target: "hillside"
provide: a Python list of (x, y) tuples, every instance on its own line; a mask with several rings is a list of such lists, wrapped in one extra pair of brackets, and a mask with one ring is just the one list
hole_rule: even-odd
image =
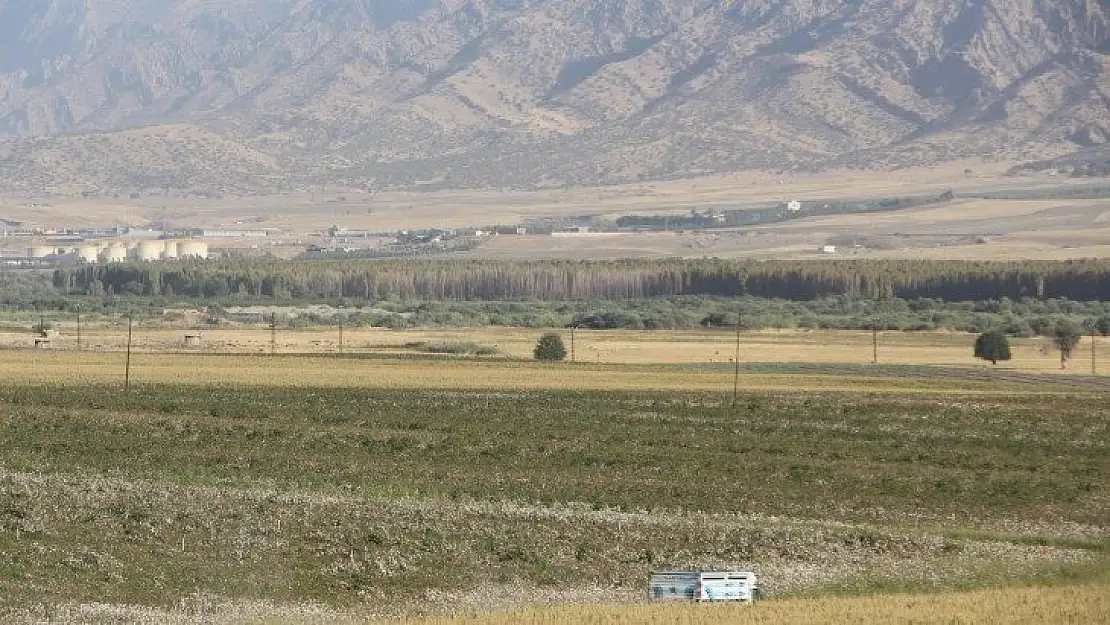
[(398, 187), (571, 186), (690, 176), (713, 172), (928, 164), (967, 156), (1020, 161), (1049, 159), (1110, 140), (1110, 10), (1099, 0), (667, 0), (270, 0), (161, 2), (157, 0), (0, 0), (0, 188), (12, 191), (158, 189), (180, 192), (251, 194), (330, 184), (376, 189)]

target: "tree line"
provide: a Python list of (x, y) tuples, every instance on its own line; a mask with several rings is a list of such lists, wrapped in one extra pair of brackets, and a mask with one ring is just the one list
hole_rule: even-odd
[(756, 297), (803, 301), (839, 296), (876, 300), (929, 298), (952, 302), (1034, 298), (1059, 298), (1083, 301), (1110, 300), (1110, 259), (1002, 262), (886, 260), (757, 261), (708, 259), (637, 259), (609, 261), (396, 260), (331, 262), (256, 260), (162, 264), (129, 263), (61, 268), (53, 273), (53, 285), (62, 295), (172, 297), (229, 301), (309, 301), (407, 299), (434, 301), (523, 300), (558, 301), (596, 300), (609, 301), (677, 296)]

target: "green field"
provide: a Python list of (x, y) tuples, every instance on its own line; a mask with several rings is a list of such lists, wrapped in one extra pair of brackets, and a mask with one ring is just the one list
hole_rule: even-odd
[[(464, 388), (465, 360), (420, 365), (446, 368), (441, 386), (423, 389), (428, 376), (379, 388), (343, 385), (262, 385), (242, 374), (232, 382), (140, 383), (127, 392), (109, 382), (48, 384), (26, 376), (0, 389), (0, 614), (11, 620), (185, 620), (197, 610), (216, 619), (334, 620), (522, 607), (539, 603), (641, 602), (649, 570), (676, 567), (739, 567), (756, 569), (772, 597), (1081, 582), (1103, 584), (1110, 576), (1110, 398), (1101, 384), (1054, 385), (1047, 379), (949, 378), (927, 367), (890, 372), (888, 391), (868, 368), (838, 370), (839, 386), (870, 385), (868, 393), (806, 390), (807, 371), (750, 371), (761, 380), (789, 377), (782, 389), (744, 389), (735, 406), (724, 374), (718, 390), (682, 390), (684, 380), (705, 380), (699, 368), (641, 366), (630, 372), (669, 378), (668, 390), (517, 388), (507, 373), (502, 387)], [(264, 377), (273, 358), (242, 356), (235, 363)], [(535, 368), (506, 361), (535, 378), (575, 367)], [(323, 359), (338, 377), (361, 360)], [(567, 380), (624, 369), (594, 366)]]

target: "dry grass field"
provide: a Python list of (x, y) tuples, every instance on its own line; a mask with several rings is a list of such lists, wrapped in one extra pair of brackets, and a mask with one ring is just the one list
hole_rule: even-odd
[[(992, 367), (972, 357), (974, 335), (951, 332), (887, 332), (878, 333), (879, 364), (966, 367), (970, 369), (1054, 373), (1091, 373), (1092, 338), (1084, 336), (1067, 369), (1061, 370), (1059, 357), (1049, 338), (1012, 339), (1013, 359)], [(631, 331), (627, 330), (577, 330), (574, 335), (574, 360), (583, 364), (731, 364), (736, 352), (735, 334), (726, 330)], [(544, 330), (519, 328), (487, 327), (395, 330), (376, 328), (344, 329), (343, 352), (348, 355), (419, 355), (427, 345), (473, 344), (497, 349), (491, 360), (507, 358), (530, 361), (535, 343)], [(787, 363), (868, 364), (874, 359), (872, 335), (867, 331), (799, 330), (745, 331), (741, 337), (740, 363)], [(182, 352), (196, 354), (268, 354), (271, 349), (271, 332), (263, 327), (203, 330), (201, 347), (187, 348), (184, 343), (185, 335), (193, 330), (152, 327), (137, 328), (133, 337), (133, 349), (138, 352)], [(339, 354), (340, 345), (339, 329), (278, 330), (275, 346), (278, 354)], [(84, 328), (81, 346), (87, 351), (120, 351), (126, 347), (126, 326)], [(25, 349), (33, 346), (34, 338), (28, 331), (0, 331), (0, 348)], [(75, 328), (65, 325), (51, 346), (56, 350), (74, 350), (77, 346)], [(1095, 351), (1110, 361), (1110, 338), (1098, 336)], [(569, 330), (559, 329), (569, 351), (571, 339)], [(1110, 363), (1099, 369), (1110, 373)]]
[[(1037, 174), (1015, 179), (1003, 176), (1006, 164), (958, 163), (942, 167), (880, 172), (830, 172), (803, 176), (751, 173), (610, 187), (530, 191), (495, 190), (368, 193), (356, 189), (280, 196), (207, 199), (167, 197), (122, 198), (32, 197), (0, 197), (0, 215), (30, 225), (54, 227), (163, 222), (179, 227), (274, 229), (287, 233), (275, 239), (213, 240), (214, 245), (241, 247), (259, 246), (278, 254), (293, 255), (304, 249), (306, 235), (337, 225), (377, 231), (514, 224), (530, 218), (590, 215), (612, 218), (627, 214), (683, 213), (693, 209), (725, 209), (798, 200), (807, 201), (900, 196), (953, 190), (972, 194), (1011, 189), (1057, 189), (1087, 183)], [(810, 258), (830, 239), (847, 236), (866, 238), (863, 248), (842, 248), (841, 254), (874, 258), (1050, 259), (1104, 256), (1110, 252), (1110, 206), (1106, 200), (1018, 201), (968, 199), (936, 207), (905, 210), (879, 215), (848, 215), (806, 219), (797, 222), (709, 232), (653, 233), (598, 237), (499, 237), (467, 255), (492, 258), (598, 258), (660, 256), (700, 256), (778, 258)], [(26, 248), (26, 241), (0, 241), (0, 253), (19, 254)], [(974, 243), (980, 235), (989, 238), (987, 245)], [(965, 166), (973, 169), (973, 175), (963, 174)]]
[[(1093, 377), (973, 368), (853, 364), (742, 363), (739, 402), (732, 402), (732, 363), (667, 362), (667, 340), (638, 363), (541, 364), (519, 359), (432, 356), (395, 349), (359, 354), (135, 352), (130, 392), (122, 388), (123, 352), (0, 349), (0, 623), (343, 623), (455, 614), (464, 623), (770, 622), (1087, 623), (1106, 613), (1107, 512), (1107, 383)], [(658, 568), (754, 568), (771, 599), (754, 607), (643, 605), (645, 575)], [(636, 333), (615, 333), (605, 339), (630, 341)], [(426, 340), (451, 339), (425, 331)]]
[(197, 596), (182, 602), (181, 609), (173, 611), (104, 605), (63, 606), (55, 612), (56, 622), (112, 622), (184, 624), (223, 619), (227, 622), (278, 625), (381, 623), (395, 625), (815, 625), (858, 623), (882, 623), (896, 625), (1089, 625), (1105, 624), (1110, 610), (1110, 584), (1083, 584), (1057, 587), (1020, 587), (980, 591), (882, 595), (859, 597), (802, 598), (766, 601), (755, 606), (717, 605), (570, 605), (509, 612), (491, 612), (397, 620), (376, 618), (353, 611), (332, 610), (322, 606), (277, 606), (259, 602), (228, 604), (215, 597)]
[[(338, 221), (351, 228), (390, 230), (409, 228), (455, 227), (496, 223), (512, 223), (524, 217), (544, 215), (619, 214), (630, 212), (670, 211), (777, 201), (924, 193), (943, 188), (978, 190), (1001, 188), (1014, 184), (1002, 176), (1010, 164), (952, 163), (943, 166), (886, 172), (835, 171), (813, 175), (773, 174), (756, 172), (605, 187), (514, 191), (501, 189), (430, 192), (387, 192), (368, 194), (363, 190), (338, 188), (333, 191), (257, 197), (195, 198), (148, 196), (134, 199), (20, 195), (0, 198), (0, 209), (5, 217), (32, 225), (56, 226), (60, 224), (95, 225), (124, 222), (137, 225), (157, 220), (196, 227), (268, 227), (300, 232), (318, 231)], [(1023, 186), (1060, 185), (1071, 182), (1042, 175), (1022, 179)], [(970, 177), (962, 173), (965, 167), (972, 167), (979, 173)]]
[(656, 625), (671, 624), (694, 625), (818, 625), (856, 623), (992, 625), (996, 624), (1069, 625), (1106, 623), (1110, 618), (1110, 585), (1079, 585), (1060, 587), (1023, 587), (960, 593), (902, 594), (861, 597), (806, 598), (766, 602), (753, 606), (705, 605), (667, 606), (575, 606), (506, 613), (491, 613), (404, 621), (409, 625), (505, 625), (509, 624), (564, 625), (583, 623), (602, 625)]
[(876, 214), (850, 214), (810, 218), (788, 223), (708, 231), (635, 233), (548, 237), (498, 237), (469, 255), (492, 258), (602, 259), (628, 257), (675, 256), (712, 256), (724, 258), (820, 258), (819, 249), (827, 243), (855, 239), (861, 247), (840, 245), (836, 256), (854, 258), (925, 258), (991, 260), (1052, 259), (1103, 257), (1110, 253), (1110, 200), (1009, 201), (997, 200), (962, 200), (942, 205)]

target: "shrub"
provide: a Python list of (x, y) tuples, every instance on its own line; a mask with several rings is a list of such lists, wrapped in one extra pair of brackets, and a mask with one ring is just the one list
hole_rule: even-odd
[(534, 350), (534, 356), (536, 360), (545, 361), (563, 361), (566, 357), (566, 349), (559, 334), (551, 332), (543, 335), (539, 340)]
[(415, 347), (425, 352), (435, 354), (470, 355), (486, 356), (487, 355), (495, 355), (499, 352), (497, 348), (489, 345), (482, 345), (471, 342), (466, 342), (462, 343), (446, 343), (430, 344), (420, 343)]
[(1110, 314), (1099, 318), (1094, 322), (1095, 328), (1100, 335), (1105, 336), (1110, 336)]

